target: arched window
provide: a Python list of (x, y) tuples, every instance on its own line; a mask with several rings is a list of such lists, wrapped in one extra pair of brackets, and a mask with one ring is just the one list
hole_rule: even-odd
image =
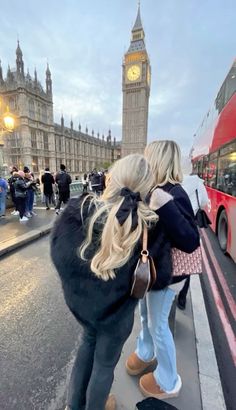
[(30, 118), (34, 119), (35, 117), (35, 110), (34, 103), (33, 99), (30, 99), (29, 102), (29, 114)]
[(42, 106), (42, 122), (47, 123), (47, 109), (45, 104), (43, 105)]

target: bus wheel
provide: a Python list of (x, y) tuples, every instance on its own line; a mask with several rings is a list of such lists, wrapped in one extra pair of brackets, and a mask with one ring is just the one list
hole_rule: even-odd
[(223, 252), (226, 252), (227, 248), (228, 229), (228, 221), (227, 216), (225, 210), (223, 210), (220, 215), (218, 222), (218, 240), (221, 248)]

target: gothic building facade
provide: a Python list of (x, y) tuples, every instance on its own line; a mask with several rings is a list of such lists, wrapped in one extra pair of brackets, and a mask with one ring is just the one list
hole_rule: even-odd
[(145, 35), (141, 21), (140, 10), (140, 6), (139, 4), (136, 20), (132, 30), (132, 35), (130, 45), (128, 51), (124, 56), (123, 65), (122, 90), (123, 91), (122, 134), (122, 156), (134, 153), (140, 153), (142, 154), (147, 143), (148, 118), (149, 98), (150, 92), (151, 70), (149, 59), (145, 44)]
[(65, 126), (63, 116), (60, 124), (54, 123), (52, 81), (51, 74), (48, 64), (46, 71), (46, 87), (44, 89), (38, 79), (36, 69), (33, 78), (29, 73), (25, 74), (23, 56), (20, 46), (18, 41), (16, 52), (16, 69), (12, 69), (8, 66), (7, 77), (3, 77), (1, 62), (0, 63), (0, 97), (9, 108), (16, 118), (16, 128), (14, 132), (5, 136), (4, 145), (4, 162), (6, 167), (15, 165), (21, 168), (26, 164), (37, 174), (47, 166), (54, 172), (59, 169), (60, 163), (64, 163), (69, 171), (73, 176), (77, 176), (83, 172), (87, 172), (96, 167), (103, 167), (120, 158), (120, 145), (116, 143), (115, 137), (112, 141), (110, 129), (107, 137), (100, 137), (99, 133), (95, 136), (93, 130), (90, 136), (87, 127), (83, 133), (81, 129), (81, 125), (79, 125), (78, 130), (74, 129), (73, 121), (70, 124), (70, 128)]

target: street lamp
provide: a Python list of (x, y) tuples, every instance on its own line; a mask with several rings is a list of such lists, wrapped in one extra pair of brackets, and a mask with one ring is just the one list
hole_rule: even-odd
[(2, 171), (3, 165), (3, 150), (4, 144), (3, 137), (5, 133), (10, 133), (14, 131), (15, 125), (15, 117), (10, 113), (9, 108), (7, 105), (6, 110), (3, 114), (1, 113), (3, 104), (2, 103), (1, 99), (0, 101), (0, 171)]
[[(9, 108), (7, 105), (6, 111), (2, 116), (0, 112), (0, 131), (2, 135), (5, 132), (13, 132), (15, 127), (15, 119), (13, 115), (13, 114), (10, 113)], [(0, 107), (1, 109), (1, 104)]]
[(7, 106), (7, 110), (3, 116), (3, 125), (4, 129), (8, 132), (13, 132), (15, 127), (15, 119), (13, 115), (9, 112), (9, 108)]

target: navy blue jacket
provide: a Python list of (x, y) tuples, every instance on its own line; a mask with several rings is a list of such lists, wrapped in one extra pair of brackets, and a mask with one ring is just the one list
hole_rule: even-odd
[[(137, 300), (130, 297), (130, 293), (132, 278), (141, 250), (141, 241), (136, 247), (128, 263), (116, 270), (116, 279), (105, 281), (97, 278), (90, 270), (90, 262), (85, 262), (78, 257), (78, 249), (86, 236), (86, 224), (82, 224), (80, 208), (81, 199), (72, 199), (56, 223), (51, 237), (51, 255), (60, 277), (66, 302), (72, 312), (81, 323), (97, 326), (116, 326), (118, 320), (134, 310)], [(149, 232), (148, 247), (157, 269), (157, 280), (154, 286), (153, 290), (163, 289), (171, 283), (172, 266), (171, 261), (171, 247), (174, 246), (186, 252), (191, 253), (199, 246), (199, 234), (195, 224), (191, 205), (187, 195), (180, 185), (175, 188), (175, 198), (158, 210), (159, 220), (155, 226)], [(97, 224), (94, 231), (93, 242), (88, 252), (89, 259), (94, 254), (99, 244), (102, 227)], [(87, 211), (86, 206), (83, 213), (86, 220)], [(183, 215), (179, 209), (186, 208)]]

